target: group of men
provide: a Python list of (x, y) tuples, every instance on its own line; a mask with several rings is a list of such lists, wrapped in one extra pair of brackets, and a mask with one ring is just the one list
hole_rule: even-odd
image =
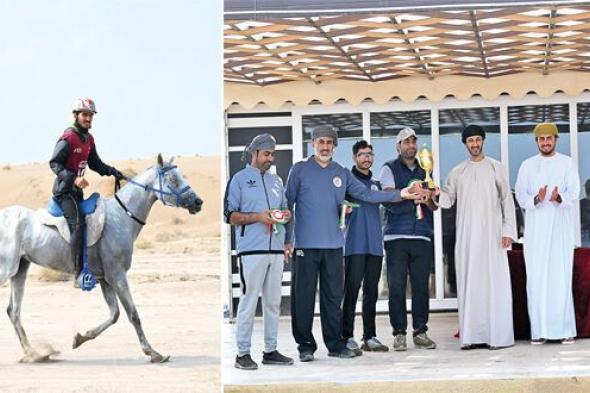
[[(319, 282), (322, 337), (331, 357), (353, 358), (365, 351), (389, 351), (388, 347), (377, 338), (375, 320), (378, 285), (385, 250), (389, 296), (389, 317), (393, 332), (393, 351), (405, 351), (407, 330), (406, 285), (409, 274), (412, 296), (412, 340), (415, 348), (434, 349), (437, 344), (427, 335), (429, 310), (429, 279), (433, 262), (433, 211), (439, 207), (447, 209), (456, 204), (456, 273), (461, 349), (503, 348), (514, 344), (510, 279), (507, 250), (517, 238), (514, 202), (505, 167), (484, 154), (485, 129), (471, 124), (462, 131), (462, 141), (470, 156), (451, 170), (442, 188), (428, 189), (423, 182), (426, 174), (417, 161), (417, 135), (410, 127), (403, 128), (396, 137), (397, 158), (384, 164), (376, 181), (371, 171), (374, 155), (372, 146), (362, 139), (352, 147), (354, 167), (350, 171), (331, 159), (338, 142), (337, 130), (330, 126), (317, 126), (312, 133), (313, 156), (293, 165), (285, 188), (280, 177), (271, 172), (276, 142), (270, 134), (257, 135), (245, 150), (246, 167), (232, 177), (226, 190), (224, 209), (226, 222), (235, 226), (242, 292), (237, 314), (236, 338), (238, 350), (235, 366), (242, 369), (258, 369), (250, 354), (252, 328), (258, 298), (261, 293), (264, 319), (264, 341), (263, 364), (291, 365), (294, 360), (277, 352), (277, 336), (284, 257), (293, 257), (291, 277), (291, 320), (293, 336), (298, 345), (299, 361), (313, 361), (317, 344), (312, 332), (316, 294)], [(579, 181), (576, 167), (571, 158), (556, 152), (558, 129), (553, 123), (541, 123), (534, 130), (539, 154), (523, 162), (516, 183), (516, 197), (526, 213), (524, 246), (527, 274), (527, 288), (532, 344), (541, 344), (548, 340), (560, 340), (565, 344), (572, 343), (576, 334), (571, 286), (574, 242), (573, 207), (579, 196)], [(355, 310), (361, 284), (363, 289), (362, 310), (363, 332), (361, 347), (354, 339)], [(344, 224), (340, 213), (354, 205)]]

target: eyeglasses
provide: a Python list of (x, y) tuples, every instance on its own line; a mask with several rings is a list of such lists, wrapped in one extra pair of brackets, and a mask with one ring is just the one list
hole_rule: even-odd
[(370, 152), (362, 152), (364, 153), (359, 153), (356, 155), (358, 159), (359, 158), (372, 158), (374, 157), (374, 153)]

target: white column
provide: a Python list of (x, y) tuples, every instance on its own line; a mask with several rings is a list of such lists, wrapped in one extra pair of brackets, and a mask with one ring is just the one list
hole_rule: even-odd
[(302, 117), (300, 109), (297, 107), (293, 107), (291, 114), (292, 124), (293, 155), (293, 164), (303, 159), (302, 152), (303, 129), (302, 124)]
[(362, 121), (363, 139), (367, 141), (370, 145), (371, 143), (371, 139), (370, 118), (370, 111), (366, 109), (362, 111)]
[[(435, 292), (435, 298), (441, 301), (444, 297), (444, 268), (443, 259), (442, 236), (442, 230), (441, 209), (437, 209), (434, 213), (434, 238), (435, 260), (435, 281), (436, 285)], [(432, 150), (434, 161), (433, 179), (436, 185), (440, 185), (440, 157), (439, 134), (439, 113), (437, 108), (431, 109)]]
[[(224, 310), (228, 312), (230, 323), (233, 318), (232, 273), (231, 264), (230, 235), (230, 228), (221, 220), (221, 245), (220, 252), (222, 271), (221, 277), (226, 277), (222, 281), (223, 304)], [(220, 173), (222, 185), (226, 184), (229, 179), (229, 160), (228, 137), (228, 126), (227, 109), (223, 112), (221, 140), (222, 150), (223, 154), (221, 158)]]
[[(578, 131), (577, 108), (577, 102), (572, 99), (569, 103), (569, 111), (570, 133), (570, 154), (579, 170), (580, 167), (580, 161), (578, 145)], [(575, 203), (574, 213), (575, 221), (575, 240), (577, 248), (581, 246), (581, 232), (580, 209), (580, 203)], [(582, 189), (583, 191), (583, 184)]]
[(510, 178), (509, 155), (509, 137), (508, 128), (508, 107), (505, 103), (499, 106), (500, 116), (500, 138), (501, 146), (501, 161), (506, 168), (507, 172), (507, 178), (510, 185)]

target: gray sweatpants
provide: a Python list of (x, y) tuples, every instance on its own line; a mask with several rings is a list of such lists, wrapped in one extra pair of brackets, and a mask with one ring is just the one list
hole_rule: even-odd
[(280, 254), (260, 254), (240, 256), (240, 273), (242, 294), (238, 305), (237, 318), (236, 339), (239, 357), (250, 353), (253, 326), (258, 297), (262, 295), (262, 302), (264, 322), (264, 352), (271, 352), (276, 350), (277, 345), (278, 325), (280, 313), (283, 262), (284, 256)]

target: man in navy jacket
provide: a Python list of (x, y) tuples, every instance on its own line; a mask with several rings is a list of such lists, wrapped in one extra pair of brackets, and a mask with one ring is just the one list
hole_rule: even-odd
[[(433, 235), (433, 213), (434, 205), (430, 200), (425, 204), (417, 204), (412, 201), (386, 205), (384, 232), (384, 244), (386, 253), (387, 273), (389, 289), (389, 314), (394, 336), (393, 351), (403, 351), (407, 350), (406, 339), (407, 318), (406, 301), (406, 287), (408, 272), (411, 279), (413, 339), (416, 348), (433, 349), (437, 346), (426, 334), (429, 311), (429, 280), (433, 259), (432, 239)], [(424, 180), (425, 172), (419, 165), (416, 159), (417, 147), (417, 136), (413, 129), (406, 127), (399, 132), (396, 139), (396, 146), (399, 155), (397, 159), (386, 162), (380, 173), (380, 183), (384, 190), (402, 189), (417, 180)], [(423, 217), (419, 219), (416, 209), (422, 209)]]
[[(347, 195), (347, 201), (360, 204), (358, 208), (353, 208), (348, 220), (345, 236), (345, 276), (343, 310), (343, 338), (347, 340), (347, 347), (356, 352), (360, 351), (358, 344), (354, 339), (354, 328), (355, 310), (361, 283), (363, 287), (362, 312), (363, 327), (362, 350), (369, 351), (386, 351), (390, 349), (377, 339), (375, 326), (376, 306), (378, 295), (378, 285), (381, 274), (383, 255), (381, 220), (379, 204), (366, 203)], [(374, 156), (373, 149), (364, 139), (355, 143), (352, 148), (354, 165), (350, 172), (369, 189), (376, 190), (381, 190), (379, 182), (372, 177), (371, 168)]]

